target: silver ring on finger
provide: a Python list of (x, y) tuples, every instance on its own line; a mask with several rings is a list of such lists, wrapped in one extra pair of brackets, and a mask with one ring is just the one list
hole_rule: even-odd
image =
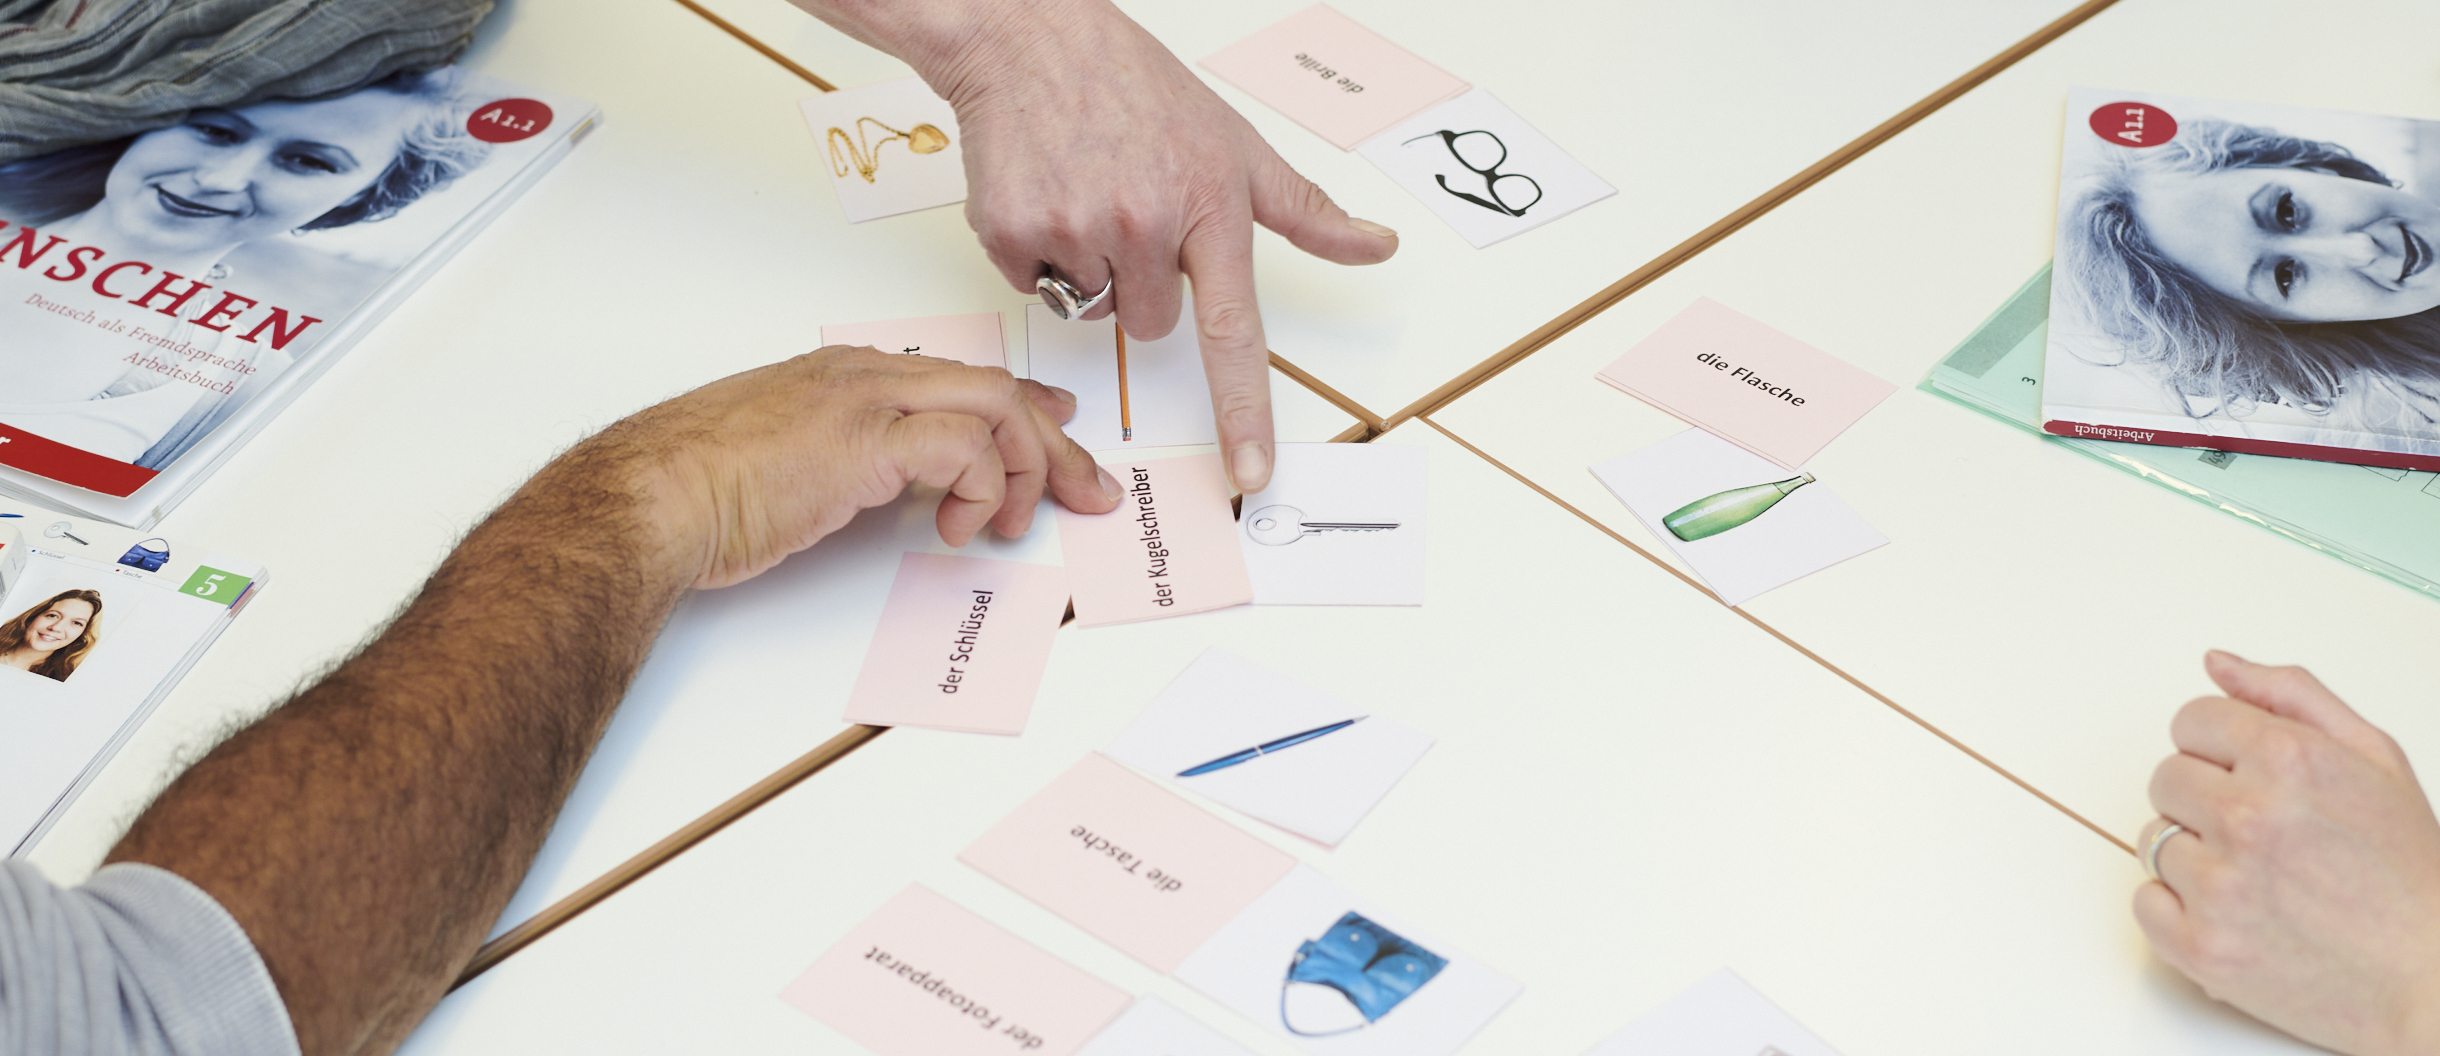
[(2190, 831), (2180, 823), (2171, 822), (2150, 840), (2141, 857), (2141, 861), (2144, 869), (2150, 879), (2163, 882), (2158, 867), (2158, 857), (2167, 840), (2177, 834)]
[(1077, 287), (1047, 272), (1037, 278), (1037, 290), (1043, 302), (1062, 320), (1075, 320), (1107, 299), (1115, 287), (1114, 279), (1106, 283), (1103, 291), (1087, 296)]

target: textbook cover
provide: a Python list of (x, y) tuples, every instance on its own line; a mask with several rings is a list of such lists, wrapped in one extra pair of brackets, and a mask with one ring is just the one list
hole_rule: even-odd
[(266, 582), (266, 571), (257, 563), (131, 529), (0, 499), (0, 851), (10, 858), (24, 856)]
[(2068, 437), (2323, 460), (2402, 470), (2440, 471), (2440, 163), (2440, 121), (2107, 90), (2074, 89), (2069, 97), (2041, 413), (2044, 431)]
[(397, 76), (331, 99), (197, 110), (175, 125), (0, 165), (0, 380), (0, 493), (138, 528), (150, 527), (261, 426), (571, 149), (596, 120), (593, 104), (452, 67)]

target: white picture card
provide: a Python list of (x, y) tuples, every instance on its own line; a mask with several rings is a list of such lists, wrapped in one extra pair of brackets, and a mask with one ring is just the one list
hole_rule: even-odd
[(1143, 996), (1087, 1043), (1076, 1056), (1253, 1056), (1252, 1052), (1170, 1004), (1152, 996)]
[(1592, 473), (1662, 541), (1678, 553), (1727, 605), (1739, 605), (1770, 590), (1876, 548), (1889, 541), (1808, 471), (1788, 470), (1701, 429), (1691, 429), (1590, 468)]
[(1032, 380), (1066, 389), (1077, 397), (1076, 412), (1063, 430), (1089, 452), (1216, 443), (1217, 430), (1189, 295), (1183, 297), (1180, 324), (1160, 340), (1143, 340), (1130, 335), (1125, 339), (1125, 386), (1120, 383), (1119, 331), (1115, 315), (1092, 321), (1061, 321), (1045, 304), (1028, 305), (1026, 313), (1029, 368)]
[(1272, 479), (1262, 491), (1243, 497), (1237, 535), (1254, 585), (1254, 605), (1423, 605), (1426, 559), (1427, 449), (1410, 446), (1336, 443), (1280, 443)]
[(1584, 1056), (1837, 1056), (1841, 1055), (1731, 970), (1723, 968), (1655, 1008), (1586, 1052)]
[(1416, 197), (1478, 250), (1547, 223), (1615, 194), (1616, 190), (1484, 89), (1476, 89), (1410, 119), (1359, 146), (1356, 150)]
[[(1230, 653), (1209, 648), (1159, 694), (1141, 715), (1107, 747), (1105, 754), (1179, 788), (1197, 793), (1262, 821), (1331, 847), (1341, 843), (1434, 744), (1433, 737)], [(1209, 772), (1182, 777), (1188, 771), (1351, 720), (1359, 721)]]
[[(1443, 1056), (1456, 1051), (1521, 993), (1522, 985), (1379, 910), (1308, 866), (1299, 865), (1188, 958), (1174, 973), (1178, 979), (1304, 1050), (1322, 1056)], [(1371, 963), (1367, 978), (1394, 977), (1402, 972), (1429, 976), (1407, 993), (1373, 999), (1395, 1002), (1371, 1018), (1341, 991), (1321, 984), (1291, 980), (1300, 960), (1330, 962), (1339, 950), (1348, 964)]]
[(801, 100), (800, 106), (848, 221), (855, 223), (965, 201), (967, 190), (962, 160), (962, 139), (952, 108), (917, 77), (836, 91)]

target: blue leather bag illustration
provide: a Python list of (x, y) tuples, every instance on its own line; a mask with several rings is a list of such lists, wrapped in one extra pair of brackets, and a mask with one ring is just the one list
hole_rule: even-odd
[[(1315, 1037), (1346, 1033), (1371, 1025), (1415, 993), (1446, 966), (1447, 961), (1358, 914), (1350, 912), (1342, 916), (1321, 938), (1302, 942), (1282, 984), (1282, 1025), (1293, 1034)], [(1287, 989), (1298, 982), (1332, 989), (1345, 998), (1363, 1020), (1353, 1026), (1327, 1030), (1306, 1030), (1290, 1017)]]
[(158, 537), (142, 541), (132, 546), (119, 560), (119, 564), (136, 568), (149, 572), (158, 572), (163, 568), (170, 556), (168, 543)]

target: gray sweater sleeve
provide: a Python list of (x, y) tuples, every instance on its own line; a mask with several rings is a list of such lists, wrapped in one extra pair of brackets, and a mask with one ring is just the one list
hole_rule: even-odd
[(299, 1051), (284, 1005), (264, 964), (237, 922), (208, 894), (173, 873), (140, 863), (108, 865), (82, 886), (62, 889), (25, 862), (0, 862), (0, 1052), (15, 1056), (295, 1056)]

